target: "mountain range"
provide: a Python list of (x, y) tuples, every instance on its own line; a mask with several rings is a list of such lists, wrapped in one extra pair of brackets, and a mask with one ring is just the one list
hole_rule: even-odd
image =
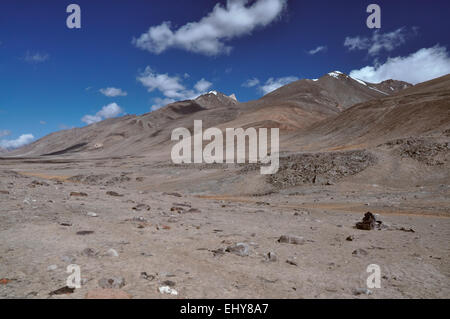
[(257, 100), (240, 104), (234, 95), (229, 96), (217, 91), (212, 91), (193, 100), (181, 101), (169, 104), (155, 111), (138, 116), (132, 115), (109, 119), (83, 127), (60, 131), (48, 135), (20, 149), (8, 152), (8, 156), (23, 156), (27, 157), (42, 156), (98, 157), (138, 155), (143, 156), (155, 154), (169, 146), (171, 133), (174, 128), (181, 127), (192, 129), (194, 120), (203, 120), (203, 127), (235, 128), (240, 127), (278, 127), (281, 131), (281, 149), (296, 151), (308, 149), (307, 144), (311, 144), (312, 139), (316, 139), (314, 148), (319, 148), (323, 145), (331, 147), (343, 144), (360, 144), (424, 133), (428, 131), (446, 128), (449, 124), (448, 107), (448, 96), (450, 92), (450, 75), (446, 76), (414, 86), (403, 81), (389, 80), (379, 83), (370, 83), (355, 79), (339, 71), (333, 71), (317, 79), (303, 79), (281, 87)]

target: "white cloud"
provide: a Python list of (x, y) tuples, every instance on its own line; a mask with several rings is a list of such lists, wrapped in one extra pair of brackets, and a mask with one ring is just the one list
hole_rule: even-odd
[(255, 78), (251, 78), (253, 79), (249, 79), (242, 84), (243, 87), (252, 87), (256, 86), (260, 83), (259, 79)]
[(30, 143), (33, 139), (34, 141), (34, 136), (31, 134), (24, 134), (19, 137), (19, 138), (12, 140), (0, 140), (0, 148), (7, 149), (9, 150), (12, 149), (18, 148)]
[(317, 54), (317, 53), (326, 51), (327, 50), (327, 46), (319, 46), (314, 49), (309, 50), (308, 53), (308, 54), (313, 55)]
[(86, 115), (80, 120), (83, 122), (89, 125), (103, 120), (106, 119), (115, 117), (119, 115), (124, 112), (123, 110), (118, 104), (114, 103), (110, 103), (102, 108), (101, 110), (94, 115)]
[(119, 88), (109, 87), (107, 88), (103, 88), (99, 90), (102, 94), (108, 97), (126, 96), (127, 96), (127, 92)]
[(7, 130), (0, 130), (0, 137), (9, 136), (11, 133), (11, 131)]
[(32, 53), (29, 51), (27, 51), (24, 58), (25, 61), (32, 64), (37, 63), (41, 63), (47, 61), (50, 57), (47, 53), (43, 53), (39, 52)]
[(349, 73), (351, 77), (360, 79), (368, 82), (377, 83), (389, 79), (402, 80), (414, 84), (426, 81), (441, 76), (445, 75), (450, 73), (450, 58), (445, 47), (437, 46), (429, 48), (423, 48), (405, 57), (388, 58), (384, 64), (377, 64), (373, 66), (366, 66), (358, 70), (354, 70)]
[(42, 121), (38, 122), (42, 125), (46, 125), (48, 123), (45, 121), (40, 120)]
[(198, 91), (199, 92), (203, 92), (209, 89), (212, 85), (212, 83), (202, 78), (202, 79), (195, 84), (194, 89)]
[(298, 78), (294, 76), (287, 76), (289, 77), (275, 78), (269, 78), (264, 84), (259, 87), (259, 89), (264, 95), (269, 93), (285, 85), (298, 80)]
[[(400, 46), (405, 43), (409, 35), (407, 30), (404, 26), (394, 31), (387, 33), (382, 33), (378, 30), (374, 31), (371, 38), (358, 36), (354, 37), (346, 37), (344, 42), (344, 46), (348, 47), (349, 51), (358, 50), (367, 50), (369, 55), (374, 56), (379, 54), (384, 50), (388, 52), (392, 51), (396, 48)], [(413, 28), (413, 31), (416, 32), (416, 28)]]
[(151, 108), (152, 111), (156, 110), (168, 104), (170, 104), (176, 102), (176, 100), (175, 99), (167, 98), (162, 98), (158, 97), (153, 100), (154, 102), (154, 103)]
[(265, 27), (275, 20), (280, 15), (287, 4), (287, 0), (258, 0), (254, 1), (248, 6), (249, 0), (228, 0), (225, 7), (220, 4), (216, 4), (212, 12), (196, 22), (190, 22), (182, 26), (176, 30), (172, 29), (171, 22), (164, 22), (159, 25), (150, 27), (148, 31), (132, 41), (135, 46), (141, 49), (147, 50), (155, 54), (159, 54), (170, 48), (176, 48), (207, 55), (216, 55), (230, 52), (232, 48), (224, 43), (234, 38), (250, 34), (253, 30), (259, 27)]
[(203, 78), (196, 83), (192, 89), (187, 89), (182, 83), (182, 79), (177, 76), (171, 76), (167, 74), (161, 74), (154, 72), (148, 65), (145, 70), (136, 79), (150, 92), (157, 90), (161, 92), (164, 96), (164, 98), (159, 97), (154, 99), (155, 104), (152, 107), (152, 111), (165, 105), (176, 101), (194, 99), (200, 95), (204, 94), (213, 84)]

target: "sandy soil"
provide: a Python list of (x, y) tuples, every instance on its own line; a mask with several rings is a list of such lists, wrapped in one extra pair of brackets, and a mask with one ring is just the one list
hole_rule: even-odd
[[(329, 185), (301, 185), (260, 196), (250, 196), (250, 188), (264, 190), (257, 175), (239, 176), (234, 168), (200, 169), (196, 168), (158, 167), (147, 163), (144, 158), (90, 160), (4, 159), (0, 161), (0, 298), (82, 298), (99, 295), (97, 289), (105, 286), (105, 279), (115, 279), (114, 289), (106, 291), (111, 296), (129, 296), (133, 298), (450, 298), (450, 189), (448, 184), (405, 183), (397, 187), (376, 179), (377, 167), (369, 168), (357, 175)], [(66, 285), (68, 264), (78, 264), (81, 270), (82, 287), (68, 294), (49, 294)], [(355, 289), (366, 288), (367, 268), (371, 263), (381, 266), (381, 288), (370, 289), (370, 295), (356, 293)], [(378, 214), (386, 229), (367, 231), (355, 229), (355, 225), (367, 211)], [(245, 243), (249, 253), (241, 256), (225, 250), (238, 243)], [(301, 236), (302, 244), (290, 244), (277, 242), (281, 235)], [(169, 285), (178, 292), (177, 297), (160, 293), (159, 287)], [(87, 197), (71, 196), (71, 192), (85, 192)], [(268, 252), (277, 256), (269, 261)], [(112, 191), (122, 196), (107, 195)], [(83, 235), (79, 231), (93, 231)]]

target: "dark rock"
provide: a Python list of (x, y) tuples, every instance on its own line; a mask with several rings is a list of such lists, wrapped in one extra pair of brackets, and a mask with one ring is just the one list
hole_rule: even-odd
[(149, 205), (145, 204), (139, 204), (131, 208), (134, 210), (139, 211), (145, 210), (150, 211), (151, 207)]
[(97, 256), (98, 253), (96, 252), (91, 248), (85, 248), (82, 252), (81, 254), (87, 257), (93, 257)]
[(268, 261), (275, 262), (278, 260), (277, 255), (273, 252), (268, 252), (266, 256), (266, 258)]
[(114, 191), (107, 191), (106, 194), (110, 196), (117, 197), (122, 197), (125, 196)]
[(292, 259), (288, 259), (287, 261), (286, 259), (286, 263), (287, 263), (294, 266), (298, 266), (297, 262), (293, 261)]
[(173, 281), (169, 280), (166, 280), (161, 283), (161, 284), (165, 286), (173, 287), (177, 284)]
[(366, 230), (374, 230), (377, 225), (377, 221), (375, 217), (371, 212), (367, 212), (364, 216), (362, 222), (360, 222), (356, 223), (356, 227), (357, 229)]
[(86, 197), (89, 195), (83, 192), (72, 192), (71, 191), (70, 196), (77, 197)]
[(95, 231), (85, 230), (83, 231), (79, 231), (75, 233), (78, 235), (87, 235), (95, 233), (93, 232)]
[(278, 240), (279, 243), (297, 244), (304, 244), (305, 242), (304, 238), (299, 236), (286, 235), (282, 235)]
[(65, 287), (60, 288), (49, 293), (50, 297), (51, 295), (55, 295), (72, 294), (75, 290), (75, 288), (71, 288), (67, 286), (63, 286)]
[(163, 195), (166, 195), (178, 197), (182, 197), (183, 196), (179, 193), (175, 192), (169, 192), (171, 193), (164, 192)]

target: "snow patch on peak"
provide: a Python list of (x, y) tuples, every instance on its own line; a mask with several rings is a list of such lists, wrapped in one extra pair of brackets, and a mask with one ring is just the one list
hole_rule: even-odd
[(237, 101), (237, 99), (234, 93), (230, 95), (229, 94), (229, 98), (233, 99), (233, 100)]
[(218, 92), (213, 90), (214, 91), (209, 91), (208, 94), (213, 94), (217, 96), (218, 94)]
[(365, 86), (367, 86), (366, 82), (363, 81), (356, 78), (352, 78), (352, 79)]
[(328, 75), (333, 77), (337, 79), (338, 79), (340, 75), (344, 75), (342, 72), (338, 71), (335, 71), (328, 73)]

